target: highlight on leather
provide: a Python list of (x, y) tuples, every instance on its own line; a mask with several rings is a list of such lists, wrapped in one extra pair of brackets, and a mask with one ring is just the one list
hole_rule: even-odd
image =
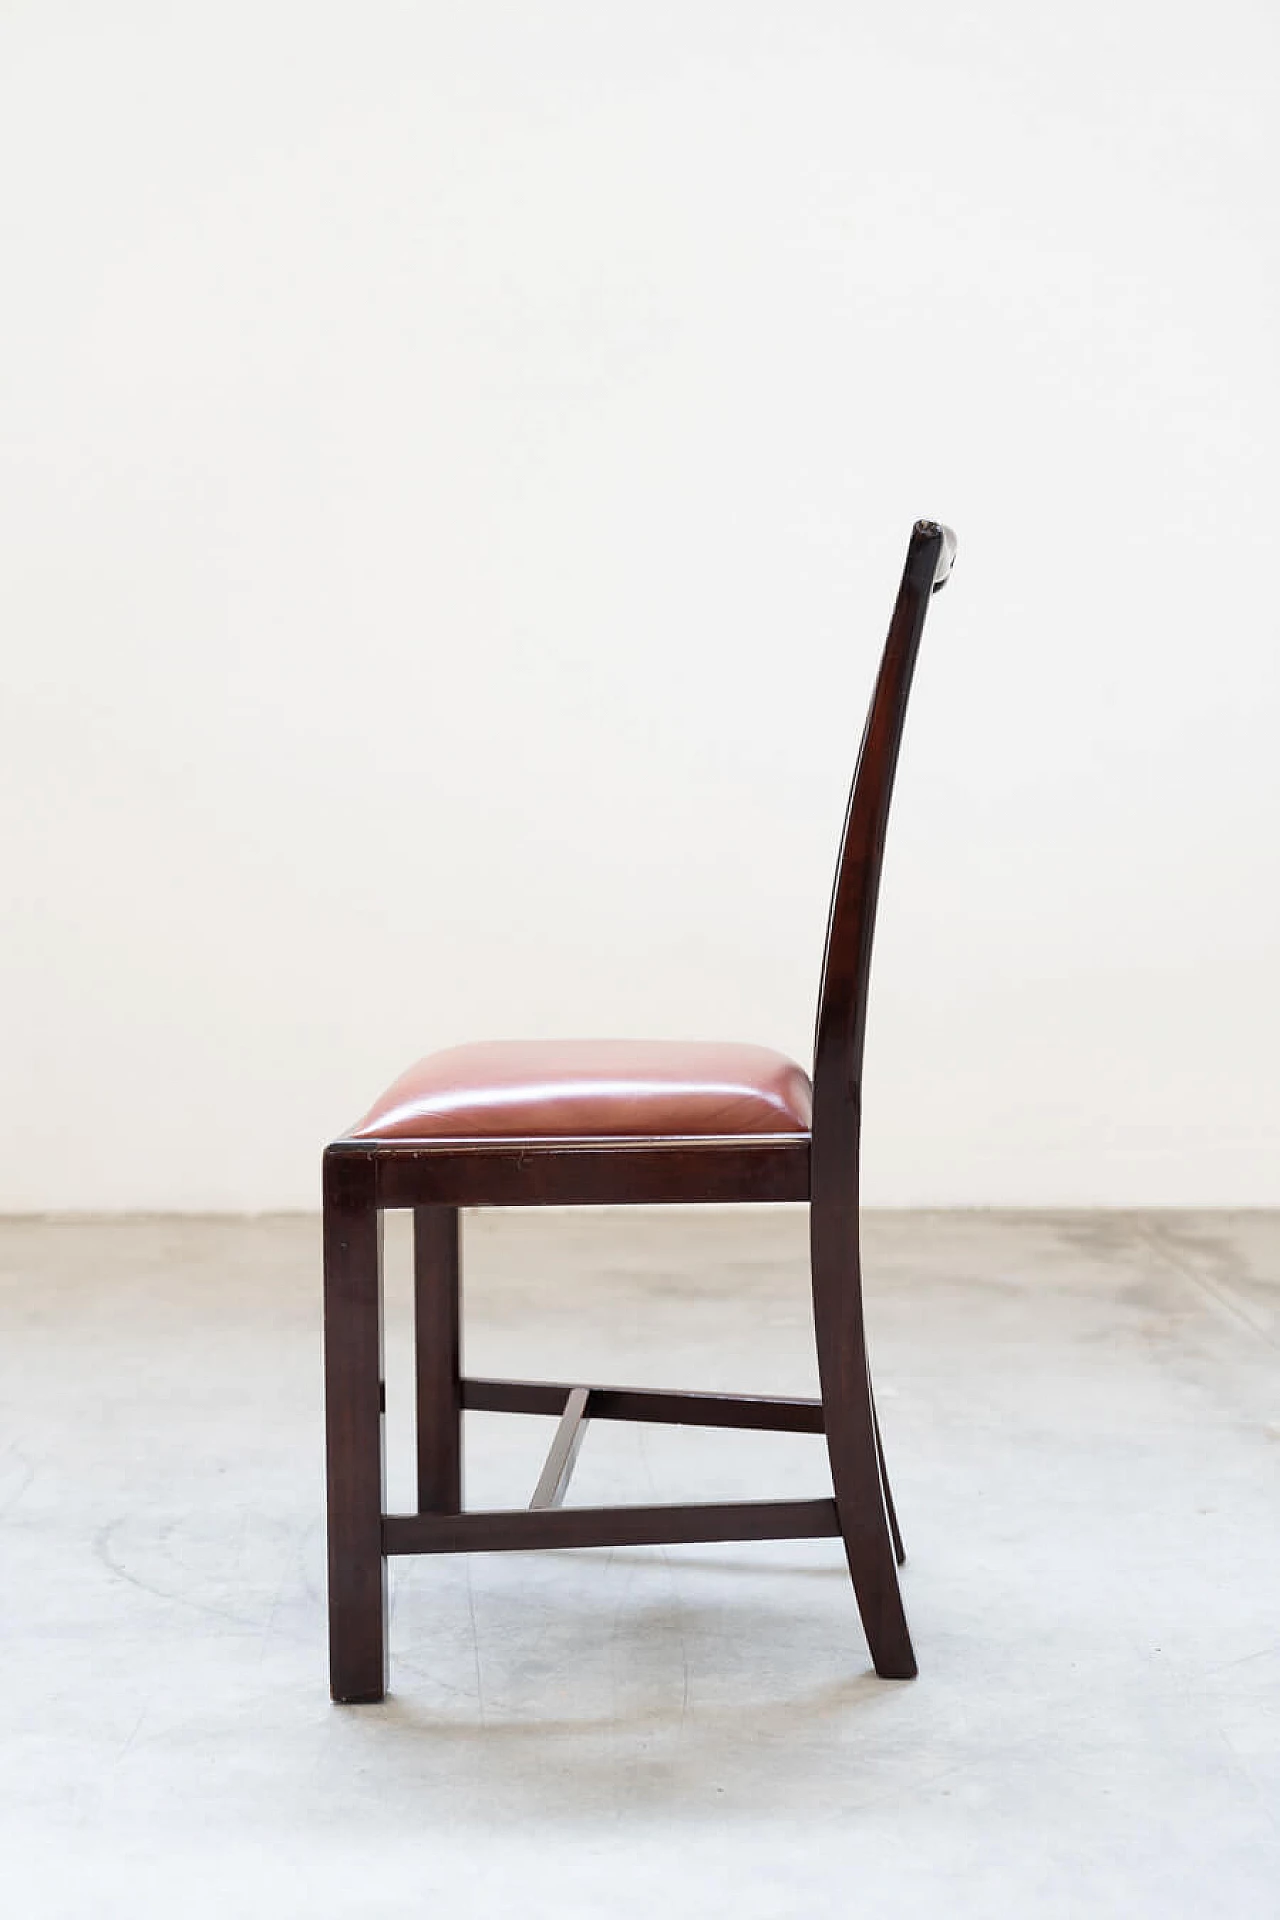
[(812, 1118), (810, 1077), (797, 1063), (771, 1049), (747, 1044), (609, 1040), (480, 1042), (439, 1051), (419, 1061), (392, 1084), (347, 1136), (360, 1140), (724, 1137), (807, 1134)]

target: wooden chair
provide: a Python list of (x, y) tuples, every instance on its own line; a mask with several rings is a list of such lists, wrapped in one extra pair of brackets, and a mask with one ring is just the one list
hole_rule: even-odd
[[(917, 1670), (894, 1564), (904, 1559), (875, 1416), (864, 1333), (859, 1238), (859, 1159), (863, 1047), (871, 949), (888, 812), (910, 686), (930, 595), (943, 585), (954, 561), (955, 537), (940, 524), (915, 524), (858, 757), (834, 886), (821, 982), (812, 1085), (801, 1067), (760, 1047), (598, 1042), (465, 1046), (429, 1057), (408, 1071), (324, 1157), (324, 1277), (331, 1689), (336, 1701), (379, 1701), (388, 1685), (386, 1564), (388, 1555), (841, 1536), (875, 1670), (883, 1677), (912, 1678)], [(461, 1207), (800, 1201), (809, 1203), (813, 1303), (821, 1399), (773, 1399), (463, 1377), (460, 1360), (459, 1211)], [(725, 1504), (573, 1508), (561, 1504), (588, 1420), (660, 1422), (826, 1434), (835, 1497)], [(389, 1208), (413, 1209), (416, 1331), (417, 1512), (385, 1513), (380, 1216)], [(527, 1510), (465, 1512), (462, 1502), (462, 1413), (465, 1408), (560, 1416), (554, 1440)]]

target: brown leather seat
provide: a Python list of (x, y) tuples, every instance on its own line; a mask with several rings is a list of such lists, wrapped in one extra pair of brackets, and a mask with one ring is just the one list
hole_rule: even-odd
[(480, 1043), (455, 1047), (428, 1056), (409, 1069), (383, 1094), (348, 1137), (371, 1140), (734, 1136), (808, 1133), (811, 1121), (811, 1084), (803, 1069), (785, 1056), (763, 1047), (730, 1043), (588, 1040)]

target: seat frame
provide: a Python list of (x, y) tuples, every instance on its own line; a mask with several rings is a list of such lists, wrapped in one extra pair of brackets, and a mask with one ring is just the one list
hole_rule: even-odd
[[(917, 1670), (896, 1574), (904, 1556), (885, 1465), (867, 1360), (859, 1237), (859, 1157), (867, 986), (887, 819), (910, 686), (930, 595), (947, 580), (955, 538), (935, 522), (915, 524), (858, 758), (834, 887), (819, 1001), (811, 1133), (717, 1137), (338, 1140), (326, 1149), (323, 1165), (325, 1360), (331, 1692), (336, 1701), (377, 1702), (388, 1685), (387, 1562), (390, 1555), (840, 1536), (875, 1669), (884, 1678), (911, 1678)], [(461, 1365), (460, 1208), (800, 1201), (809, 1205), (812, 1288), (821, 1398), (789, 1399), (465, 1377)], [(589, 1421), (620, 1420), (825, 1434), (833, 1494), (806, 1500), (590, 1508), (561, 1505)], [(383, 1357), (382, 1219), (391, 1208), (413, 1210), (417, 1512), (385, 1512), (385, 1377)], [(474, 1512), (462, 1508), (463, 1414), (466, 1409), (559, 1416), (550, 1451), (527, 1509)]]

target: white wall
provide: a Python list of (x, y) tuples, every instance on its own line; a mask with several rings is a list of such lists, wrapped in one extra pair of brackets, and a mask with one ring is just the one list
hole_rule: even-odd
[(466, 1037), (587, 1031), (744, 1036), (806, 1053), (833, 850), (863, 707), (911, 519), (949, 518), (961, 559), (927, 636), (890, 849), (871, 1030), (868, 1198), (885, 1203), (1278, 1203), (1277, 822), (1274, 8), (1232, 0), (1208, 10), (1097, 0), (1067, 8), (704, 0), (408, 3), (223, 0), (213, 7), (8, 0), (0, 17), (4, 867), (2, 1208), (252, 1208), (314, 1204), (318, 1149), (416, 1052)]

